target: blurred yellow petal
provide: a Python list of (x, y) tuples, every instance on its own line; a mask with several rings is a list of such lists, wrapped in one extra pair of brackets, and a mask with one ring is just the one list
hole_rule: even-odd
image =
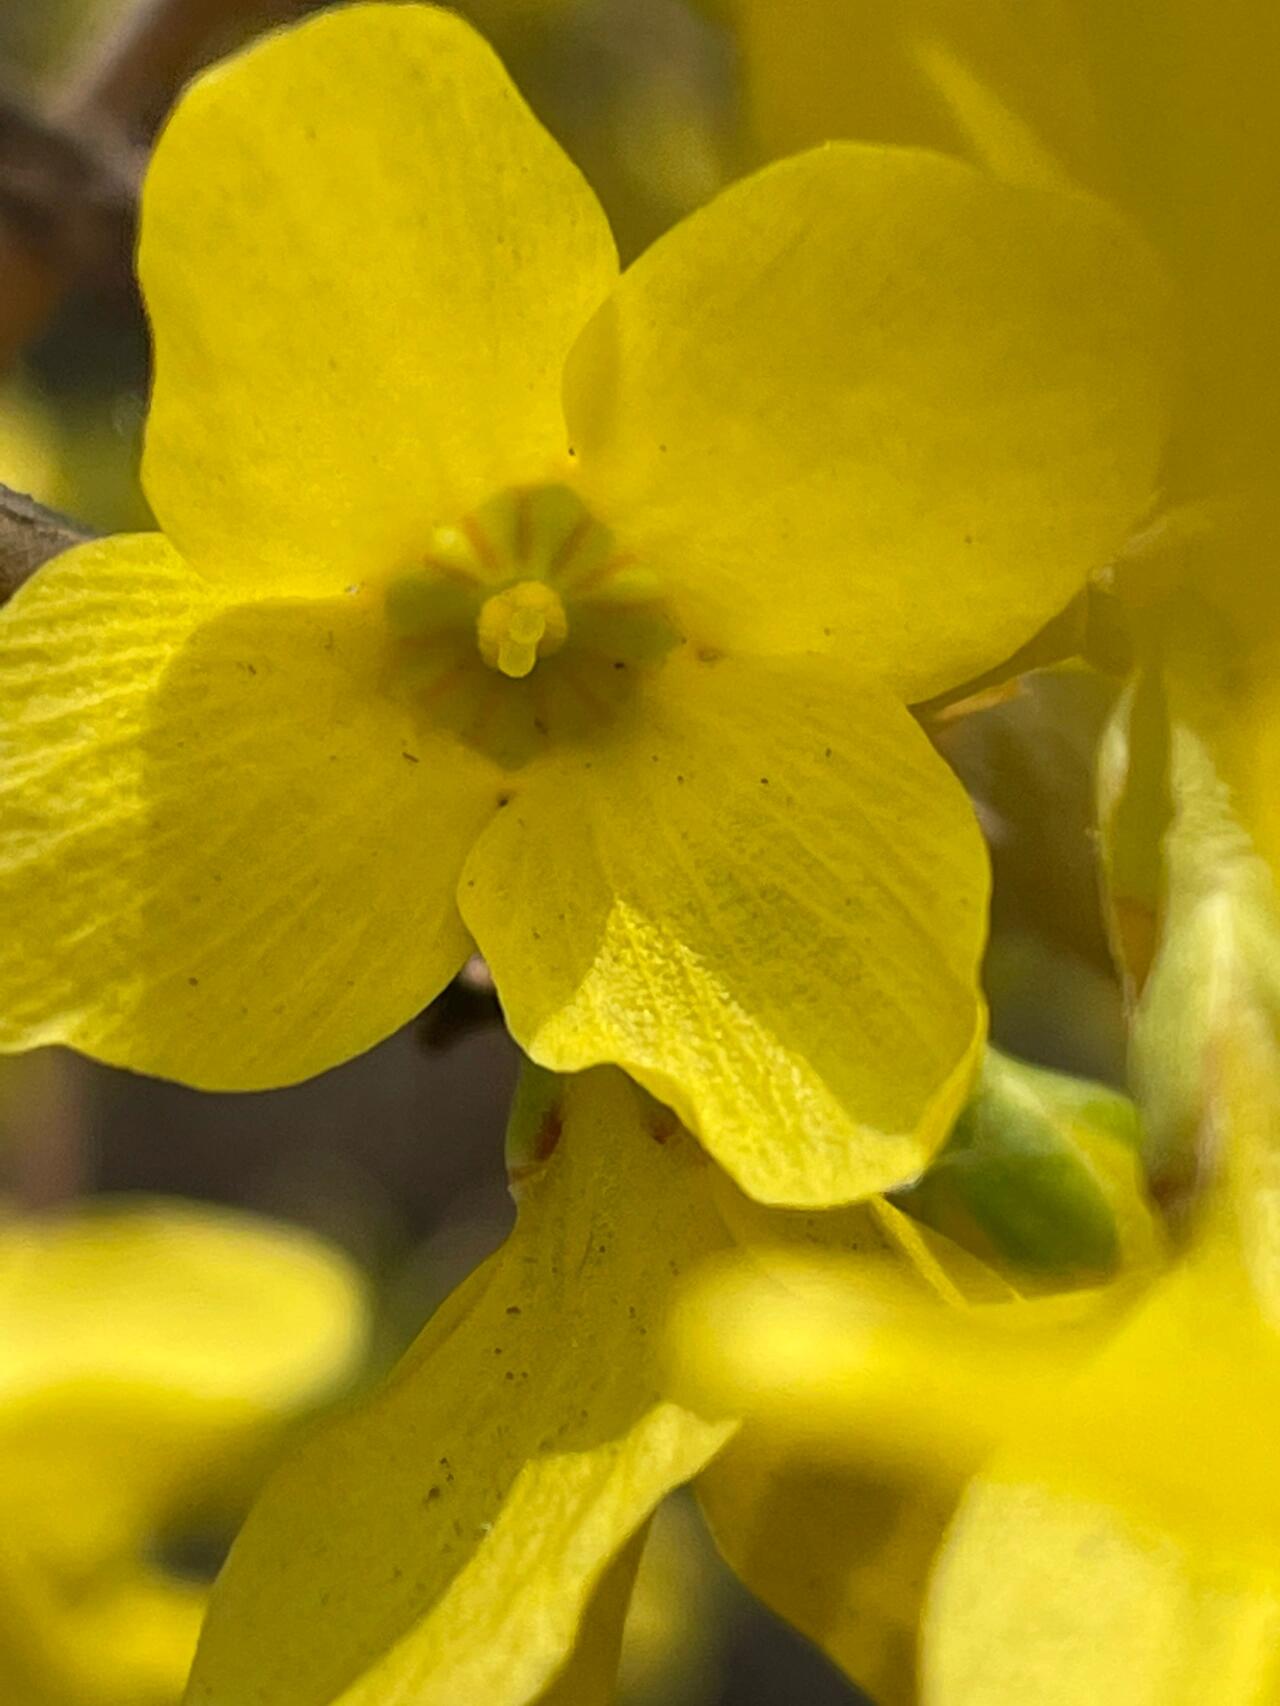
[(956, 163), (922, 153), (840, 145), (788, 160), (736, 185), (660, 240), (627, 273), (573, 351), (566, 378), (567, 411), (586, 498), (645, 562), (670, 572), (686, 629), (700, 644), (773, 653), (825, 650), (919, 699), (971, 677), (1015, 651), (1107, 560), (1151, 501), (1165, 423), (1165, 289), (1146, 250), (1101, 203), (1000, 184)]
[(1280, 71), (1280, 27), (1268, 0), (1227, 0), (1209, 9), (1199, 0), (1168, 0), (1160, 6), (1116, 5), (1110, 0), (797, 0), (735, 0), (753, 128), (764, 150), (783, 153), (832, 136), (930, 145), (970, 156), (1003, 177), (1025, 177), (1028, 157), (1049, 161), (1126, 208), (1157, 242), (1183, 292), (1190, 382), (1171, 473), (1198, 493), (1271, 480), (1280, 433), (1280, 342), (1274, 304), (1280, 280), (1280, 230), (1269, 216), (1269, 188), (1280, 162), (1280, 111), (1273, 96)]
[[(1077, 0), (876, 0), (789, 0), (785, 8), (772, 0), (729, 0), (740, 32), (749, 110), (757, 140), (772, 154), (787, 153), (832, 138), (853, 137), (955, 150), (978, 144), (985, 159), (1016, 168), (1024, 156), (1006, 151), (1008, 131), (982, 126), (994, 103), (1032, 123), (1041, 141), (1057, 157), (1074, 165), (1097, 149), (1094, 114)], [(970, 83), (990, 92), (982, 110), (955, 98), (956, 86), (939, 68), (962, 67)]]
[(106, 1200), (84, 1208), (11, 1222), (0, 1229), (0, 1407), (22, 1394), (81, 1380), (175, 1392), (195, 1402), (269, 1414), (306, 1403), (350, 1365), (364, 1335), (364, 1290), (348, 1264), (311, 1234), (246, 1214), (159, 1200)]
[[(964, 1482), (961, 1465), (920, 1461), (889, 1468), (878, 1454), (862, 1460), (836, 1443), (798, 1442), (785, 1413), (776, 1427), (751, 1419), (697, 1481), (698, 1497), (721, 1552), (751, 1591), (815, 1642), (883, 1706), (914, 1701), (916, 1630), (931, 1562)], [(779, 1305), (807, 1323), (830, 1315), (837, 1303), (830, 1282), (838, 1273), (852, 1290), (883, 1287), (931, 1322), (940, 1302), (962, 1310), (968, 1302), (1012, 1299), (1008, 1286), (970, 1255), (878, 1199), (853, 1209), (816, 1214), (763, 1210), (725, 1194), (721, 1206), (745, 1257), (737, 1266), (715, 1264), (676, 1312), (672, 1336), (678, 1391), (683, 1378), (714, 1403), (758, 1413), (758, 1331), (768, 1335), (769, 1309)], [(812, 1372), (821, 1380), (825, 1364), (815, 1359)], [(832, 1266), (832, 1255), (859, 1258)], [(749, 1370), (745, 1388), (735, 1370)]]
[(1210, 1559), (1155, 1529), (1138, 1524), (1121, 1509), (1040, 1485), (985, 1478), (968, 1493), (933, 1585), (924, 1633), (923, 1706), (1007, 1706), (1010, 1701), (1035, 1701), (1037, 1706), (1097, 1706), (1103, 1702), (1139, 1706), (1272, 1706), (1280, 1686), (1280, 1571), (1254, 1572), (1228, 1559)]
[(982, 944), (987, 877), (983, 847), (965, 795), (915, 724), (887, 695), (854, 686), (834, 664), (680, 659), (668, 662), (633, 722), (618, 721), (608, 741), (533, 774), (484, 832), (468, 860), (459, 899), (465, 917), (491, 966), (512, 1032), (535, 1059), (561, 1072), (614, 1060), (674, 1108), (741, 1185), (763, 1201), (823, 1206), (850, 1201), (915, 1176), (946, 1133), (966, 1092), (984, 1027), (975, 971)]
[(968, 1491), (940, 1563), (925, 1630), (925, 1701), (968, 1706), (1023, 1697), (1062, 1706), (1116, 1699), (1142, 1706), (1210, 1699), (1225, 1706), (1260, 1706), (1274, 1699), (1280, 1670), (1280, 1496), (1272, 1429), (1280, 1400), (1280, 1340), (1263, 1327), (1234, 1271), (1213, 1247), (1176, 1271), (1065, 1391), (1053, 1417), (1016, 1437)]
[(455, 743), (428, 736), (380, 687), (382, 636), (355, 599), (218, 606), (161, 539), (139, 535), (80, 547), (34, 577), (1, 616), (0, 739), (3, 743), (0, 883), (7, 934), (0, 983), (0, 1045), (10, 1050), (64, 1040), (99, 1058), (206, 1087), (245, 1088), (299, 1079), (365, 1049), (413, 1016), (441, 988), (470, 951), (451, 893), (466, 850), (498, 798), (487, 767)]
[(798, 1252), (764, 1270), (756, 1260), (714, 1262), (684, 1296), (672, 1327), (677, 1390), (714, 1412), (746, 1415), (795, 1439), (815, 1460), (849, 1464), (868, 1458), (896, 1468), (963, 1477), (1017, 1427), (1037, 1427), (1058, 1402), (1066, 1376), (1096, 1347), (1126, 1294), (1080, 1293), (1027, 1300), (1006, 1293), (1005, 1300), (968, 1307), (965, 1291), (957, 1290), (948, 1309), (905, 1265)]
[(171, 1706), (180, 1696), (194, 1652), (208, 1591), (200, 1584), (162, 1579), (144, 1567), (107, 1584), (99, 1595), (89, 1597), (58, 1625), (53, 1674), (60, 1677), (59, 1706)]
[[(68, 1693), (80, 1679), (74, 1676), (74, 1666), (67, 1663), (65, 1651), (65, 1629), (56, 1612), (49, 1589), (30, 1568), (24, 1556), (0, 1538), (0, 1683), (1, 1697), (15, 1706), (67, 1706)], [(172, 1677), (181, 1679), (180, 1665), (173, 1666)]]
[(77, 1582), (109, 1560), (148, 1548), (166, 1518), (201, 1500), (209, 1468), (243, 1449), (243, 1442), (314, 1402), (353, 1370), (367, 1332), (364, 1289), (348, 1264), (312, 1236), (242, 1214), (157, 1202), (96, 1207), (13, 1224), (0, 1238), (0, 1498), (6, 1534), (46, 1568)]
[[(1168, 0), (1157, 9), (1078, 0), (1084, 21), (1094, 100), (1110, 150), (1110, 188), (1147, 227), (1165, 254), (1183, 295), (1190, 374), (1174, 466), (1176, 478), (1197, 496), (1257, 484), (1269, 494), (1280, 447), (1280, 321), (1274, 307), (1280, 284), (1280, 228), (1270, 214), (1270, 187), (1280, 166), (1280, 107), (1274, 97), (1280, 70), (1280, 19), (1266, 0), (1226, 0), (1210, 9), (1194, 0)], [(1270, 556), (1255, 574), (1270, 579), (1274, 563)]]
[(1081, 1494), (1108, 1497), (1155, 1525), (1244, 1552), (1270, 1548), (1280, 1527), (1280, 1490), (1266, 1418), (1280, 1405), (1280, 1345), (1251, 1304), (1240, 1276), (1205, 1259), (1186, 1262), (1154, 1286), (1127, 1320), (1125, 1289), (985, 1307), (958, 1316), (907, 1292), (888, 1274), (839, 1263), (818, 1267), (761, 1281), (729, 1269), (710, 1275), (682, 1315), (684, 1390), (706, 1402), (768, 1419), (838, 1462), (869, 1455), (889, 1464), (975, 1465), (1005, 1441), (1021, 1466)]
[(960, 1482), (934, 1478), (926, 1472), (895, 1476), (870, 1463), (864, 1469), (808, 1460), (784, 1437), (751, 1427), (698, 1477), (697, 1496), (722, 1554), (750, 1590), (815, 1643), (881, 1706), (912, 1706), (916, 1699), (916, 1645), (920, 1612), (933, 1559), (960, 1491)]
[(162, 528), (202, 572), (263, 585), (282, 579), (324, 592), (421, 557), (432, 523), (455, 520), (498, 487), (543, 477), (565, 460), (566, 434), (558, 402), (559, 373), (571, 341), (609, 288), (617, 267), (608, 225), (585, 181), (532, 116), (484, 40), (450, 11), (416, 4), (339, 7), (290, 31), (269, 37), (200, 78), (184, 95), (161, 137), (144, 188), (139, 268), (155, 336), (156, 381), (147, 433), (145, 485)]
[(368, 1334), (367, 1296), (362, 1282), (345, 1259), (310, 1235), (245, 1214), (156, 1200), (104, 1200), (0, 1228), (0, 1687), (9, 1706), (162, 1706), (176, 1698), (190, 1663), (205, 1596), (198, 1585), (164, 1575), (160, 1561), (171, 1532), (238, 1502), (243, 1478), (277, 1440), (283, 1424), (354, 1374)]
[(695, 1474), (727, 1438), (729, 1425), (707, 1423), (663, 1397), (656, 1344), (673, 1288), (688, 1265), (725, 1241), (706, 1198), (711, 1170), (697, 1147), (618, 1073), (600, 1071), (555, 1088), (540, 1107), (527, 1109), (516, 1147), (521, 1207), (508, 1243), (442, 1309), (381, 1392), (310, 1440), (274, 1481), (240, 1536), (215, 1593), (188, 1695), (190, 1706), (238, 1706), (259, 1693), (278, 1706), (364, 1706), (404, 1697), (419, 1706), (455, 1706), (466, 1699), (504, 1706), (535, 1700), (567, 1660), (594, 1584), (667, 1490)]

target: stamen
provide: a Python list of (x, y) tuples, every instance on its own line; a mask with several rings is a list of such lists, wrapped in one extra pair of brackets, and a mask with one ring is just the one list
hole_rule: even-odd
[(529, 675), (540, 657), (551, 655), (563, 646), (569, 629), (563, 604), (555, 590), (542, 581), (523, 581), (487, 599), (481, 608), (476, 625), (477, 646), (485, 663), (511, 678), (519, 679)]

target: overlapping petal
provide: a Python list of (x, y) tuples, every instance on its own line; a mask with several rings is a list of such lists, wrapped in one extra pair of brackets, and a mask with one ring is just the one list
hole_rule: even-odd
[[(1000, 1276), (945, 1238), (918, 1226), (881, 1199), (842, 1212), (800, 1216), (758, 1209), (737, 1254), (703, 1270), (682, 1298), (672, 1328), (674, 1389), (711, 1408), (744, 1414), (743, 1427), (697, 1481), (698, 1499), (723, 1556), (755, 1595), (817, 1643), (842, 1670), (886, 1706), (907, 1706), (917, 1700), (916, 1644), (920, 1613), (932, 1562), (963, 1485), (963, 1468), (952, 1462), (903, 1464), (862, 1450), (840, 1427), (823, 1426), (824, 1383), (839, 1384), (847, 1360), (851, 1324), (857, 1334), (884, 1295), (925, 1308), (914, 1320), (962, 1321), (968, 1305), (1013, 1299)], [(797, 1417), (807, 1412), (817, 1425), (797, 1442)]]
[(355, 598), (222, 605), (161, 539), (141, 535), (80, 547), (40, 573), (7, 609), (0, 634), (0, 899), (7, 928), (0, 968), (0, 1045), (11, 1050), (62, 1040), (99, 1058), (206, 1087), (245, 1088), (297, 1080), (367, 1048), (409, 1018), (437, 992), (470, 950), (452, 893), (467, 848), (498, 800), (488, 767), (456, 744), (427, 739), (381, 685), (381, 634)]
[(659, 1332), (681, 1273), (726, 1240), (709, 1195), (715, 1175), (694, 1143), (619, 1074), (601, 1071), (554, 1090), (529, 1121), (518, 1223), (505, 1247), (444, 1306), (388, 1383), (369, 1403), (316, 1436), (287, 1464), (243, 1530), (216, 1590), (188, 1696), (190, 1706), (240, 1706), (256, 1693), (281, 1706), (373, 1706), (395, 1698), (433, 1706), (476, 1700), (491, 1706), (521, 1706), (542, 1696), (568, 1659), (594, 1687), (601, 1657), (574, 1650), (583, 1611), (609, 1616), (594, 1588), (666, 1491), (697, 1472), (733, 1430), (665, 1400), (658, 1361)]
[(937, 76), (941, 66), (962, 67), (972, 85), (986, 88), (993, 102), (1029, 121), (1057, 157), (1074, 165), (1096, 149), (1096, 119), (1083, 43), (1079, 0), (1041, 0), (1029, 7), (1017, 0), (790, 0), (785, 8), (770, 0), (729, 0), (741, 37), (749, 110), (757, 138), (773, 156), (839, 137), (914, 143), (954, 152), (972, 139), (971, 111), (956, 109), (948, 83)]
[(1163, 286), (1148, 253), (1112, 213), (1087, 198), (1003, 185), (936, 155), (842, 144), (791, 159), (744, 180), (660, 240), (627, 274), (576, 345), (566, 375), (566, 410), (586, 493), (631, 549), (669, 575), (695, 639), (768, 654), (823, 648), (919, 699), (1003, 659), (1061, 607), (1122, 540), (1152, 498), (1165, 415), (1166, 311)]
[(495, 488), (546, 475), (566, 454), (557, 388), (566, 350), (617, 274), (608, 223), (582, 177), (533, 117), (484, 40), (452, 12), (424, 5), (362, 5), (335, 9), (222, 64), (189, 88), (159, 141), (144, 191), (139, 268), (154, 330), (156, 373), (144, 465), (148, 494), (163, 529), (202, 572), (266, 583), (282, 579), (328, 590), (418, 558), (432, 523), (455, 520)]
[(674, 1107), (747, 1191), (765, 1201), (828, 1206), (914, 1177), (946, 1132), (966, 1090), (983, 1024), (975, 972), (983, 938), (987, 874), (981, 839), (964, 793), (903, 708), (874, 688), (853, 688), (833, 664), (680, 658), (669, 661), (636, 709), (602, 741), (531, 774), (484, 832), (466, 864), (459, 905), (493, 971), (512, 1032), (534, 1058), (562, 1072), (613, 1060)]
[(925, 1634), (925, 1700), (929, 1706), (1003, 1706), (1010, 1698), (1033, 1699), (1047, 1706), (1091, 1706), (1102, 1700), (1123, 1700), (1127, 1706), (1184, 1706), (1210, 1699), (1218, 1706), (1265, 1706), (1274, 1699), (1280, 1658), (1280, 1573), (1201, 1555), (1172, 1537), (1133, 1521), (1121, 1507), (1085, 1499), (1043, 1484), (986, 1479), (976, 1482), (964, 1502), (934, 1587)]
[(943, 1706), (1032, 1698), (1061, 1706), (1119, 1697), (1143, 1706), (1208, 1698), (1233, 1706), (1272, 1700), (1280, 1667), (1280, 1551), (1276, 1539), (1280, 1490), (1271, 1435), (1280, 1389), (1280, 1342), (1257, 1310), (1238, 1267), (1212, 1245), (1172, 1272), (1035, 1427), (1020, 1431), (969, 1487), (938, 1567), (923, 1633), (925, 1700)]
[(699, 1477), (698, 1497), (722, 1554), (752, 1592), (816, 1643), (881, 1706), (915, 1706), (918, 1619), (931, 1566), (960, 1489), (945, 1478), (888, 1475), (880, 1465), (834, 1465), (796, 1451), (785, 1439), (751, 1428)]

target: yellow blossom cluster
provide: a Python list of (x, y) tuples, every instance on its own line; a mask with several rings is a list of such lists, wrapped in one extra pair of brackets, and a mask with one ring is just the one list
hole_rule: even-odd
[[(1274, 166), (1280, 36), (1259, 0), (1124, 6), (1105, 0), (728, 0), (714, 10), (741, 50), (747, 170), (623, 268), (603, 206), (478, 32), (452, 9), (362, 0), (263, 36), (189, 85), (161, 130), (142, 188), (138, 270), (155, 349), (142, 478), (158, 530), (89, 541), (45, 564), (0, 611), (0, 1051), (64, 1043), (100, 1061), (215, 1091), (282, 1087), (354, 1057), (415, 1017), (478, 951), (527, 1060), (507, 1143), (518, 1220), (506, 1243), (445, 1302), (387, 1381), (292, 1452), (253, 1511), (214, 1592), (186, 1696), (189, 1706), (604, 1706), (645, 1526), (665, 1494), (692, 1480), (725, 1558), (884, 1706), (1261, 1704), (1280, 1675), (1276, 1141), (1280, 1134), (1275, 502), (1278, 238), (1261, 190)], [(1138, 1114), (1124, 1096), (1020, 1065), (989, 1047), (981, 978), (991, 871), (976, 813), (919, 714), (991, 680), (1072, 604), (1106, 598), (1135, 664), (1103, 746), (1098, 841), (1112, 941), (1126, 979)], [(138, 1558), (155, 1500), (126, 1487), (70, 1565), (27, 1510), (0, 1547), (0, 1667), (9, 1648), (7, 1572), (27, 1531), (68, 1676), (85, 1639), (67, 1593), (162, 1592)], [(280, 1309), (301, 1361), (331, 1375), (343, 1357)], [(182, 1392), (188, 1361), (162, 1321), (157, 1354)], [(74, 1473), (46, 1439), (32, 1458), (52, 1486)], [(169, 1650), (148, 1700), (176, 1689)], [(350, 1289), (329, 1318), (355, 1334)]]

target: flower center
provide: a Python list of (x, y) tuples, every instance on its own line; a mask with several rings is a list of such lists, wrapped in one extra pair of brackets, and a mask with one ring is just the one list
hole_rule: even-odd
[(658, 577), (622, 549), (567, 485), (550, 484), (501, 492), (459, 523), (436, 528), (418, 565), (395, 577), (385, 588), (385, 616), (393, 640), (396, 679), (424, 719), (484, 751), (506, 768), (518, 768), (554, 741), (581, 738), (619, 713), (642, 680), (680, 640)]
[(539, 658), (560, 651), (567, 637), (568, 625), (564, 604), (556, 590), (544, 581), (526, 580), (486, 599), (480, 609), (476, 626), (477, 643), (483, 662), (512, 679), (528, 676)]

